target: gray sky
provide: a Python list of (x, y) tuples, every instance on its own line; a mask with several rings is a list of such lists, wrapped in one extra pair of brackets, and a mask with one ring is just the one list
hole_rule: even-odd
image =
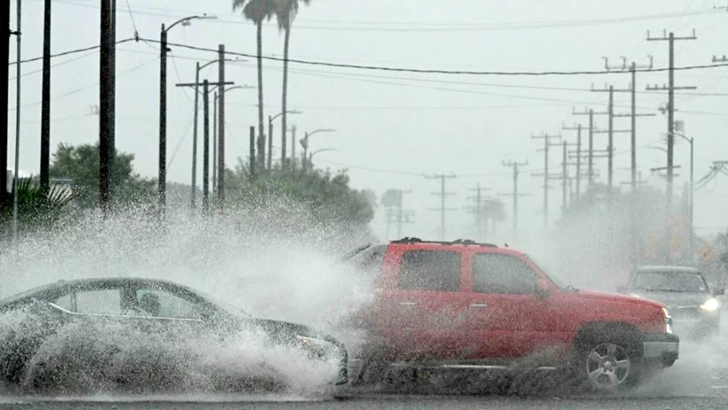
[[(606, 110), (607, 94), (589, 92), (592, 85), (601, 89), (609, 80), (618, 88), (629, 87), (629, 75), (523, 77), (413, 74), (309, 66), (291, 63), (289, 107), (305, 113), (288, 119), (302, 131), (333, 127), (338, 132), (311, 137), (313, 149), (332, 147), (337, 151), (321, 153), (314, 162), (334, 170), (348, 167), (354, 188), (375, 190), (380, 196), (387, 188), (413, 189), (404, 206), (416, 212), (415, 224), (407, 227), (405, 234), (433, 237), (438, 233), (439, 214), (428, 210), (440, 204), (432, 194), (440, 185), (420, 175), (442, 173), (459, 175), (448, 183), (448, 206), (459, 209), (448, 214), (450, 236), (473, 236), (471, 217), (464, 209), (476, 183), (492, 189), (491, 194), (511, 192), (511, 172), (500, 163), (505, 160), (530, 161), (520, 177), (520, 191), (533, 194), (521, 200), (522, 242), (541, 228), (542, 180), (529, 175), (543, 170), (542, 142), (530, 139), (532, 134), (559, 133), (563, 123), (586, 122), (586, 117), (571, 116), (572, 107)], [(644, 64), (652, 54), (655, 67), (667, 67), (667, 42), (647, 42), (646, 31), (661, 36), (663, 29), (687, 36), (695, 28), (699, 40), (676, 42), (676, 66), (709, 64), (713, 55), (728, 54), (728, 11), (713, 9), (721, 0), (531, 0), (313, 0), (311, 6), (302, 8), (292, 31), (291, 58), (329, 62), (447, 70), (560, 71), (601, 70), (607, 55), (612, 65), (621, 64), (620, 55)], [(224, 43), (228, 51), (255, 54), (255, 27), (232, 10), (231, 0), (118, 0), (117, 38), (134, 37), (135, 27), (142, 38), (159, 39), (159, 26), (192, 14), (207, 13), (220, 19), (194, 22), (190, 27), (177, 26), (169, 33), (169, 41), (210, 48)], [(135, 168), (144, 176), (156, 176), (158, 148), (158, 45), (130, 42), (117, 47), (117, 149), (136, 154)], [(676, 85), (698, 85), (697, 91), (684, 91), (676, 96), (676, 119), (686, 122), (686, 134), (695, 138), (696, 178), (706, 175), (713, 160), (728, 160), (728, 94), (727, 67), (677, 72)], [(53, 60), (52, 145), (96, 142), (98, 118), (90, 114), (91, 106), (98, 104), (98, 51), (57, 58)], [(192, 91), (175, 88), (175, 82), (193, 82), (195, 61), (210, 61), (216, 55), (172, 46), (169, 68), (169, 181), (190, 183)], [(98, 0), (53, 0), (53, 53), (97, 44), (99, 32)], [(23, 64), (21, 171), (38, 173), (41, 62)], [(227, 95), (227, 164), (248, 155), (248, 127), (257, 124), (256, 91), (237, 90)], [(723, 176), (695, 195), (697, 233), (715, 233), (728, 227), (728, 177)], [(664, 152), (646, 147), (662, 138), (668, 120), (659, 115), (638, 120), (638, 163), (643, 179), (662, 187), (664, 182), (648, 170), (666, 164)], [(42, 55), (42, 0), (23, 1), (23, 57), (28, 58)], [(264, 63), (266, 116), (280, 112), (281, 62)], [(629, 180), (629, 134), (615, 134), (615, 183)], [(227, 65), (228, 79), (239, 85), (256, 83), (254, 60)], [(273, 20), (264, 27), (264, 55), (282, 56), (283, 40)], [(638, 104), (642, 112), (655, 112), (666, 100), (666, 93), (639, 92)], [(688, 181), (689, 145), (680, 141), (676, 146), (676, 164), (682, 165), (676, 187)], [(646, 83), (667, 83), (667, 72), (638, 74), (638, 90), (643, 91)], [(551, 221), (558, 218), (561, 196), (560, 185), (555, 181), (551, 193)], [(616, 93), (616, 112), (629, 112), (629, 94)], [(378, 234), (384, 235), (383, 212), (379, 212), (373, 225)], [(556, 172), (561, 161), (559, 147), (550, 158)], [(596, 148), (606, 148), (606, 134), (595, 137)], [(628, 119), (615, 119), (615, 129), (628, 129)], [(500, 228), (502, 240), (510, 240), (509, 224)], [(599, 163), (601, 181), (606, 180), (606, 160)], [(575, 131), (562, 131), (569, 142), (575, 142)], [(215, 81), (217, 74), (213, 67), (202, 72)], [(606, 129), (606, 118), (598, 117), (597, 125)], [(14, 102), (14, 79), (9, 88)], [(510, 214), (511, 200), (503, 198)], [(14, 115), (8, 128), (15, 130)]]

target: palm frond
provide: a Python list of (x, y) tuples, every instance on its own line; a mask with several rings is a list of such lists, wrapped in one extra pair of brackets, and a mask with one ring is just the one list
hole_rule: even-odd
[[(275, 13), (277, 20), (279, 30), (284, 31), (289, 29), (299, 10), (299, 0), (272, 0), (275, 4)], [(310, 5), (310, 0), (301, 0), (306, 5)]]
[[(266, 20), (270, 20), (275, 14), (275, 7), (274, 0), (248, 0), (246, 5), (243, 8), (243, 16), (257, 24), (259, 24)], [(243, 1), (241, 0), (233, 0), (236, 1)]]

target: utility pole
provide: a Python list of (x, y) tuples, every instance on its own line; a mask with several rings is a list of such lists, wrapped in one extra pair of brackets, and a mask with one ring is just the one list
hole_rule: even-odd
[(99, 205), (105, 216), (109, 211), (112, 201), (113, 158), (115, 151), (115, 124), (114, 101), (115, 97), (114, 58), (115, 40), (114, 36), (115, 14), (112, 6), (113, 0), (101, 0), (100, 19), (101, 31), (100, 48), (99, 127), (99, 159), (100, 163), (99, 174)]
[(567, 183), (568, 178), (567, 157), (567, 142), (563, 140), (562, 157), (562, 213), (565, 213), (567, 208)]
[[(637, 229), (636, 201), (637, 171), (636, 122), (637, 117), (642, 117), (655, 116), (656, 114), (650, 113), (638, 114), (636, 107), (636, 74), (638, 67), (636, 63), (632, 62), (629, 67), (629, 71), (631, 75), (631, 82), (629, 88), (625, 90), (618, 90), (621, 92), (630, 92), (631, 112), (627, 114), (614, 114), (613, 117), (629, 117), (631, 121), (630, 126), (630, 158), (631, 184), (630, 207), (630, 237), (631, 261), (633, 266), (637, 266), (638, 262), (637, 241), (638, 234)], [(614, 67), (609, 65), (607, 57), (605, 60), (605, 64), (607, 71), (618, 70), (627, 71), (627, 62), (625, 57), (622, 57), (622, 65)], [(652, 69), (653, 65), (653, 60), (651, 56), (649, 65), (638, 66), (641, 69)]]
[(405, 211), (403, 205), (403, 196), (412, 192), (411, 190), (394, 189), (390, 192), (395, 192), (397, 196), (397, 200), (394, 206), (395, 210), (393, 212), (392, 207), (388, 207), (386, 217), (387, 227), (385, 237), (389, 239), (389, 234), (391, 223), (393, 218), (396, 217), (397, 227), (397, 238), (402, 238), (402, 228), (404, 223), (410, 223), (409, 217), (413, 215), (413, 211)]
[(249, 149), (249, 172), (251, 180), (255, 178), (255, 165), (256, 161), (255, 144), (255, 127), (250, 125)]
[(164, 212), (166, 205), (166, 153), (167, 97), (167, 55), (168, 51), (167, 42), (167, 30), (164, 24), (162, 24), (160, 34), (160, 74), (159, 129), (158, 177), (158, 204), (159, 212)]
[(556, 146), (562, 146), (562, 163), (561, 165), (562, 169), (561, 174), (553, 175), (549, 175), (549, 179), (558, 180), (562, 180), (562, 212), (566, 213), (568, 199), (570, 190), (569, 182), (568, 165), (568, 157), (567, 146), (577, 145), (575, 144), (568, 144), (565, 140), (560, 144), (553, 144)]
[(291, 156), (290, 154), (291, 169), (295, 170), (296, 166), (296, 129), (297, 129), (295, 125), (293, 125), (290, 130), (291, 130)]
[[(487, 234), (487, 226), (488, 220), (487, 215), (484, 214), (483, 203), (484, 199), (482, 193), (484, 191), (489, 191), (490, 189), (481, 187), (479, 182), (474, 189), (468, 189), (468, 191), (476, 192), (476, 196), (467, 198), (470, 199), (475, 200), (476, 204), (472, 209), (474, 213), (475, 217), (478, 235), (478, 240), (483, 240)], [(485, 229), (482, 228), (485, 224)]]
[(225, 44), (220, 44), (218, 50), (219, 61), (218, 64), (219, 71), (218, 82), (219, 101), (218, 108), (218, 118), (217, 152), (217, 182), (217, 206), (222, 209), (225, 196), (225, 180), (224, 176), (225, 164), (225, 85), (225, 70)]
[(508, 196), (512, 196), (513, 206), (513, 233), (515, 239), (518, 231), (518, 196), (523, 196), (526, 194), (519, 194), (518, 188), (519, 170), (520, 167), (528, 165), (528, 161), (520, 162), (515, 162), (511, 160), (507, 162), (502, 162), (503, 166), (510, 167), (513, 171), (513, 192)]
[(48, 192), (50, 185), (49, 173), (50, 151), (50, 107), (51, 85), (51, 69), (50, 65), (51, 61), (51, 0), (44, 0), (44, 32), (42, 76), (42, 96), (41, 119), (40, 158), (40, 187), (42, 191)]
[(440, 211), (441, 216), (440, 231), (440, 240), (444, 241), (446, 236), (445, 219), (446, 212), (454, 209), (446, 209), (446, 197), (455, 194), (446, 192), (445, 187), (445, 183), (447, 179), (453, 179), (457, 177), (455, 175), (451, 175), (437, 174), (438, 175), (425, 176), (426, 179), (440, 179), (441, 188), (439, 193), (432, 193), (432, 194), (440, 197), (441, 201), (441, 205), (439, 209), (432, 209)]
[(167, 42), (168, 32), (178, 24), (188, 25), (191, 20), (198, 19), (215, 19), (216, 17), (203, 16), (191, 16), (180, 19), (167, 27), (162, 23), (160, 33), (160, 68), (159, 101), (159, 142), (158, 175), (158, 204), (159, 212), (164, 213), (166, 206), (166, 159), (167, 141), (166, 142), (167, 133), (167, 55), (169, 51)]
[[(562, 130), (577, 130), (576, 157), (576, 164), (568, 163), (568, 165), (576, 165), (576, 197), (579, 198), (581, 194), (581, 174), (582, 162), (581, 164), (582, 156), (582, 124), (578, 124), (571, 127), (566, 126), (562, 126)], [(593, 155), (593, 145), (590, 150)], [(590, 163), (590, 167), (593, 162), (593, 157)], [(589, 134), (593, 136), (593, 132)]]
[(647, 41), (668, 41), (669, 56), (668, 85), (660, 87), (653, 87), (647, 86), (647, 90), (666, 90), (668, 94), (667, 112), (668, 116), (667, 139), (667, 209), (665, 245), (665, 262), (669, 264), (670, 260), (669, 244), (672, 236), (669, 224), (669, 216), (671, 212), (672, 205), (674, 170), (674, 112), (675, 108), (674, 103), (674, 91), (682, 89), (696, 89), (696, 87), (675, 87), (674, 82), (674, 66), (675, 62), (674, 53), (674, 44), (675, 40), (697, 40), (694, 29), (691, 36), (676, 37), (672, 31), (668, 34), (663, 30), (663, 37), (651, 37), (648, 30)]
[(191, 209), (196, 209), (196, 192), (197, 159), (198, 137), (198, 120), (199, 88), (199, 79), (200, 63), (196, 62), (194, 94), (194, 103), (193, 126), (193, 139), (192, 160), (191, 191)]
[(549, 181), (551, 175), (549, 172), (549, 147), (559, 144), (552, 144), (551, 139), (561, 139), (561, 135), (550, 135), (545, 133), (539, 136), (532, 136), (531, 139), (543, 139), (544, 143), (544, 148), (537, 151), (544, 152), (544, 170), (543, 174), (532, 174), (532, 176), (543, 176), (544, 180), (544, 187), (543, 185), (544, 194), (543, 198), (544, 202), (544, 206), (543, 210), (544, 214), (544, 229), (548, 229), (548, 217), (549, 211), (548, 207), (549, 203), (548, 199)]
[[(2, 208), (5, 203), (5, 199), (8, 195), (7, 187), (8, 183), (7, 179), (8, 139), (8, 119), (9, 97), (9, 89), (7, 81), (9, 77), (9, 66), (6, 63), (0, 64), (0, 167), (0, 217), (6, 210)], [(10, 15), (11, 1), (5, 1), (3, 6), (0, 6), (0, 23), (5, 27), (8, 38), (7, 42), (4, 40), (0, 41), (0, 57), (5, 62), (9, 62), (9, 48), (10, 36), (19, 34), (11, 30), (10, 25)], [(4, 234), (0, 229), (0, 235)]]
[(273, 138), (273, 126), (270, 114), (269, 117), (268, 141), (267, 164), (267, 169), (271, 170), (272, 168), (272, 160)]
[(588, 146), (587, 165), (588, 187), (592, 189), (594, 182), (594, 165), (593, 161), (595, 152), (593, 142), (593, 137), (596, 130), (594, 119), (594, 115), (608, 115), (608, 112), (596, 112), (592, 109), (585, 109), (581, 112), (577, 112), (574, 108), (572, 115), (589, 115), (589, 127)]
[[(203, 144), (203, 207), (206, 212), (209, 206), (209, 192), (210, 184), (209, 177), (210, 167), (209, 163), (210, 147), (210, 135), (209, 95), (212, 90), (222, 91), (226, 85), (231, 85), (235, 83), (231, 82), (223, 82), (211, 83), (206, 78), (202, 83), (198, 82), (192, 83), (180, 83), (175, 85), (178, 87), (190, 87), (197, 90), (199, 86), (203, 87), (202, 93), (203, 95), (203, 125), (204, 129)], [(196, 177), (196, 169), (193, 164), (193, 182)], [(196, 149), (193, 148), (193, 157), (196, 157)], [(215, 162), (213, 159), (213, 172), (215, 167)], [(213, 126), (213, 133), (217, 129)], [(218, 155), (218, 165), (220, 160)], [(193, 195), (193, 203), (194, 201), (194, 193)]]
[(262, 117), (260, 118), (259, 133), (257, 143), (258, 165), (258, 169), (265, 170), (266, 166), (266, 155), (265, 157), (266, 150), (265, 146), (266, 142), (265, 134), (263, 128), (263, 121)]
[(218, 147), (217, 143), (218, 139), (218, 108), (217, 101), (219, 97), (218, 93), (214, 91), (213, 95), (212, 134), (212, 164), (213, 162), (212, 171), (212, 192), (214, 196), (217, 192), (217, 179)]
[(307, 161), (308, 155), (307, 157), (308, 145), (308, 132), (305, 132), (304, 138), (301, 140), (301, 144), (303, 149), (302, 164), (302, 169), (305, 171), (307, 167)]
[[(592, 133), (608, 133), (608, 145), (607, 150), (609, 154), (608, 157), (608, 183), (610, 203), (613, 195), (613, 172), (614, 168), (613, 163), (613, 158), (614, 148), (613, 137), (615, 133), (628, 133), (632, 131), (628, 130), (614, 130), (613, 121), (615, 115), (613, 109), (614, 102), (613, 99), (615, 90), (612, 84), (602, 89), (596, 89), (592, 87), (592, 92), (608, 92), (609, 96), (608, 109), (606, 114), (608, 117), (608, 129), (605, 131), (592, 131)], [(616, 90), (619, 91), (631, 91), (629, 90)]]
[(203, 211), (206, 215), (209, 210), (209, 177), (210, 131), (209, 99), (209, 82), (206, 78), (203, 82)]
[(398, 192), (398, 200), (397, 207), (398, 211), (397, 220), (397, 226), (398, 238), (402, 238), (402, 227), (404, 222), (405, 216), (409, 217), (410, 211), (408, 211), (406, 216), (403, 208), (403, 198), (404, 194), (408, 194), (412, 192), (411, 190), (406, 191), (399, 189)]
[[(217, 104), (217, 99), (225, 99), (222, 97), (226, 85), (234, 85), (234, 82), (219, 81), (215, 83), (211, 83), (206, 78), (203, 82), (199, 82), (199, 75), (196, 75), (196, 81), (193, 83), (179, 83), (175, 85), (178, 87), (189, 87), (195, 89), (195, 101), (197, 101), (199, 86), (203, 86), (203, 109), (207, 109), (209, 114), (209, 93), (215, 91), (213, 102), (215, 106), (213, 109), (213, 150), (213, 179), (212, 188), (214, 192), (218, 192), (219, 199), (219, 164), (225, 162), (220, 160), (220, 151), (224, 151), (224, 148), (219, 149), (220, 140), (224, 139), (220, 135), (221, 130), (224, 130), (224, 126), (219, 125), (220, 118), (224, 118), (224, 112), (221, 116), (219, 111), (223, 110), (223, 103)], [(192, 206), (195, 206), (196, 158), (196, 143), (194, 143), (193, 149), (192, 184)], [(209, 150), (204, 156), (203, 161), (209, 161)], [(194, 123), (197, 124), (197, 108), (195, 108)], [(196, 141), (196, 126), (193, 135), (193, 140)], [(197, 107), (197, 102), (195, 102), (195, 107)], [(204, 87), (207, 83), (207, 88)], [(207, 137), (209, 141), (209, 134)]]
[(16, 43), (16, 97), (15, 126), (15, 145), (13, 190), (13, 233), (12, 237), (14, 242), (16, 241), (18, 232), (18, 197), (17, 190), (19, 177), (20, 144), (21, 140), (20, 136), (21, 120), (21, 76), (22, 60), (21, 56), (22, 48), (22, 0), (17, 0), (16, 5), (17, 24)]
[(631, 139), (630, 143), (631, 147), (631, 180), (635, 183), (632, 187), (633, 191), (635, 188), (637, 173), (636, 144), (636, 121), (637, 117), (652, 117), (657, 114), (651, 113), (646, 113), (638, 114), (636, 111), (636, 75), (637, 69), (645, 69), (650, 70), (653, 66), (653, 58), (649, 56), (650, 61), (649, 65), (643, 65), (639, 66), (633, 61), (628, 68), (626, 58), (622, 56), (622, 65), (614, 66), (609, 65), (608, 58), (604, 57), (605, 63), (605, 67), (607, 71), (612, 71), (616, 70), (625, 71), (629, 70), (631, 77), (631, 81), (630, 86), (626, 89), (615, 89), (614, 92), (626, 92), (630, 93), (631, 101), (631, 113), (612, 114), (612, 117), (629, 117), (631, 120), (630, 133)]

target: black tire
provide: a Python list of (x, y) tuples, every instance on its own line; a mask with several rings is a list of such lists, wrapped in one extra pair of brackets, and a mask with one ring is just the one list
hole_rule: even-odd
[(583, 337), (577, 341), (576, 352), (575, 368), (590, 390), (609, 393), (632, 388), (638, 384), (641, 378), (641, 366), (642, 352), (638, 336), (632, 335), (628, 332), (602, 333), (601, 332)]

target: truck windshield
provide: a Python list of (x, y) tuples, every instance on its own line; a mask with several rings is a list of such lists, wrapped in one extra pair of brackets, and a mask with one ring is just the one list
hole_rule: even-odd
[(544, 264), (539, 263), (536, 259), (529, 255), (526, 255), (526, 258), (542, 272), (554, 285), (560, 289), (565, 289), (570, 287), (565, 285), (562, 281), (549, 270), (548, 270)]
[(386, 249), (386, 245), (374, 245), (360, 248), (346, 256), (345, 261), (358, 270), (365, 272), (369, 272), (375, 269), (381, 268), (383, 262)]

